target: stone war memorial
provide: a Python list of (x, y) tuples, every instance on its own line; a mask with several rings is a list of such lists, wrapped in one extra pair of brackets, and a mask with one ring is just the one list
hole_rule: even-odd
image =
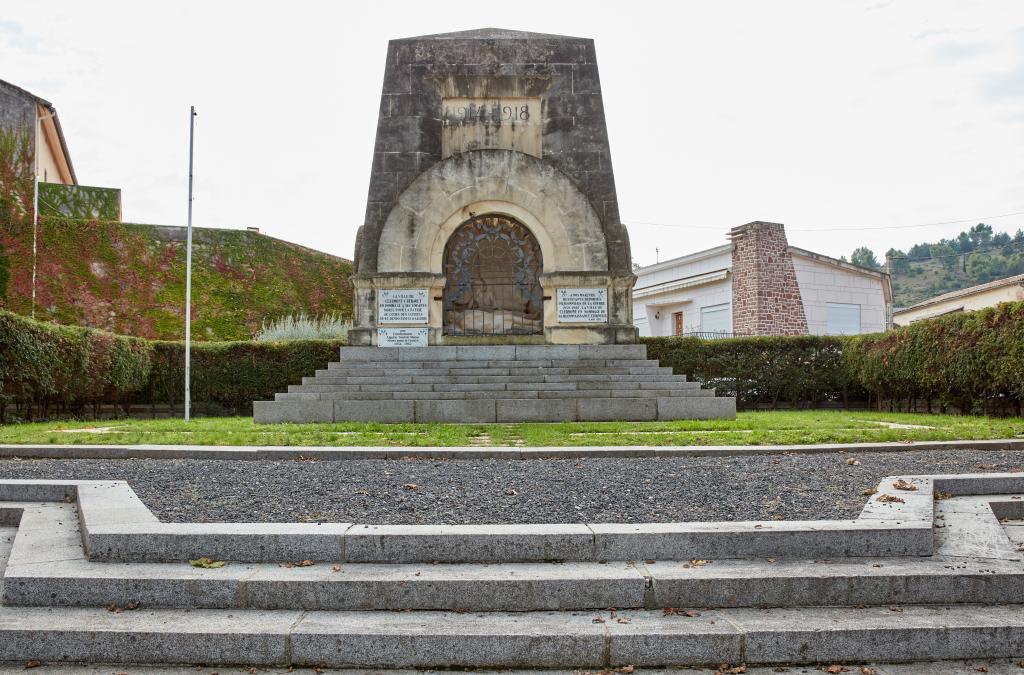
[(391, 40), (388, 50), (364, 225), (358, 231), (355, 250), (354, 323), (340, 361), (272, 400), (254, 403), (255, 420), (262, 422), (379, 421), (388, 422), (478, 422), (646, 420), (735, 417), (735, 403), (647, 359), (632, 320), (631, 290), (634, 284), (628, 234), (620, 219), (594, 45), (589, 39), (491, 29)]

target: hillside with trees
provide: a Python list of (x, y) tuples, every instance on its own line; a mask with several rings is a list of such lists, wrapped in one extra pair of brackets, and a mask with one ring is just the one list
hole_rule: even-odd
[(905, 251), (893, 248), (886, 251), (884, 260), (880, 261), (872, 250), (862, 245), (851, 254), (850, 262), (873, 269), (886, 269), (890, 272), (895, 306), (906, 307), (931, 297), (1014, 275), (1024, 274), (1024, 230), (1019, 229), (1012, 235), (1006, 232), (994, 232), (991, 225), (980, 223), (952, 238), (916, 244)]

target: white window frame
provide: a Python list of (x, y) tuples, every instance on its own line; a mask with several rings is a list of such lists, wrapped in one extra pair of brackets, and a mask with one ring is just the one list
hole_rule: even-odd
[[(855, 303), (844, 303), (828, 302), (826, 305), (826, 333), (830, 335), (853, 335), (860, 334), (862, 330), (862, 305)], [(856, 313), (856, 324), (846, 323), (853, 315), (853, 309)], [(846, 316), (840, 315), (834, 315), (833, 311), (840, 312), (847, 312)]]
[[(726, 302), (714, 305), (704, 306), (700, 308), (700, 331), (702, 334), (715, 333), (720, 333), (724, 335), (731, 335), (732, 331), (731, 316), (731, 303)], [(715, 328), (709, 329), (706, 322), (706, 313), (724, 313), (725, 317), (725, 321), (724, 328)]]

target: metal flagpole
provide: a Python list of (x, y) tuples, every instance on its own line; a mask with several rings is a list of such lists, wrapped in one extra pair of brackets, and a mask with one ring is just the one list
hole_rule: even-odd
[(192, 223), (193, 201), (193, 165), (194, 125), (196, 114), (195, 107), (191, 105), (190, 112), (189, 157), (188, 188), (187, 246), (186, 261), (186, 300), (185, 323), (185, 371), (184, 394), (184, 420), (189, 422), (190, 416), (190, 348), (191, 326), (191, 279), (192, 257)]

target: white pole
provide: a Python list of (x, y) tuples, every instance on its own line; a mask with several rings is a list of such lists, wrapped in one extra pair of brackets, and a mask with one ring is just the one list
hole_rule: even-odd
[(190, 112), (189, 157), (188, 188), (187, 246), (186, 261), (186, 299), (185, 322), (185, 371), (184, 394), (184, 419), (187, 423), (190, 419), (190, 348), (191, 326), (191, 279), (192, 257), (192, 222), (193, 200), (193, 160), (195, 107), (191, 106)]
[(32, 253), (31, 307), (31, 318), (35, 318), (36, 297), (37, 263), (38, 221), (39, 184), (38, 177), (39, 160), (38, 162), (39, 148), (38, 137), (41, 130), (40, 118), (37, 111), (33, 136), (34, 173), (33, 178), (34, 188), (32, 222), (33, 230)]

